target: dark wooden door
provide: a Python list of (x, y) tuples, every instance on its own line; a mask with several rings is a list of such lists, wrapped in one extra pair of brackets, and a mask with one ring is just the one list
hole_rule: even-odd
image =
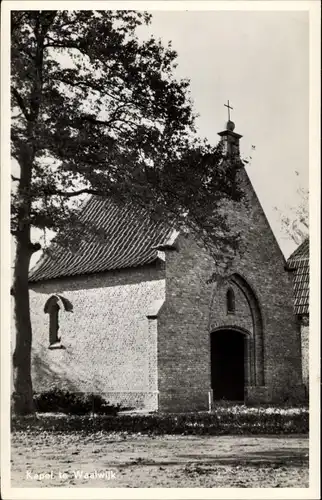
[(211, 334), (211, 373), (213, 394), (214, 400), (244, 401), (244, 386), (245, 382), (244, 363), (244, 335), (234, 330), (221, 330)]

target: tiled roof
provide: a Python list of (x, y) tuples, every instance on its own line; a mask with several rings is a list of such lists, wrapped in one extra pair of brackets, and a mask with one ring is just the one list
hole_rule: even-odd
[(287, 265), (289, 269), (293, 270), (293, 283), (295, 300), (294, 298), (294, 305), (295, 313), (299, 315), (305, 314), (309, 314), (309, 238), (307, 238), (292, 254), (287, 261)]
[(85, 205), (81, 213), (80, 218), (87, 223), (91, 221), (107, 232), (107, 241), (98, 240), (94, 238), (82, 241), (76, 254), (65, 248), (52, 245), (52, 256), (44, 255), (30, 271), (29, 281), (33, 282), (61, 277), (80, 275), (140, 266), (151, 263), (157, 259), (157, 247), (171, 244), (171, 238), (173, 230), (160, 221), (152, 221), (144, 211), (125, 205), (121, 206), (115, 203), (110, 199), (104, 199), (97, 197), (92, 197)]
[(293, 265), (293, 260), (294, 262), (301, 258), (309, 259), (309, 238), (306, 238), (303, 242), (291, 255), (288, 259), (287, 262), (289, 267)]

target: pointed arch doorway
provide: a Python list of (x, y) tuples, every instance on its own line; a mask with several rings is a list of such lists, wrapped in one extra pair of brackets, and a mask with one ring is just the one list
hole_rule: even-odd
[(244, 332), (238, 329), (232, 328), (221, 328), (211, 332), (211, 383), (214, 400), (223, 400), (241, 402), (245, 400), (245, 388), (247, 377), (247, 361), (248, 335)]

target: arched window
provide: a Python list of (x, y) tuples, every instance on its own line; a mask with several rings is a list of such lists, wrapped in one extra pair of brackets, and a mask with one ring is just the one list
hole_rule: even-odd
[(72, 312), (73, 308), (72, 304), (65, 297), (58, 295), (52, 295), (47, 301), (44, 308), (44, 312), (49, 314), (49, 349), (64, 348), (61, 342), (61, 338), (59, 335), (59, 311), (62, 309), (68, 312)]
[(226, 298), (227, 314), (234, 314), (235, 312), (235, 296), (234, 292), (232, 288), (229, 288), (227, 291)]
[(59, 323), (59, 312), (60, 308), (58, 304), (56, 303), (51, 306), (49, 313), (49, 345), (52, 346), (57, 343), (61, 340), (59, 336), (58, 337)]

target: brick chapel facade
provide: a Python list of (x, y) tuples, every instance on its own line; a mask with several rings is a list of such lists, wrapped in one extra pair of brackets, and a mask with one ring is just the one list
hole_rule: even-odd
[[(213, 259), (204, 247), (190, 235), (173, 231), (160, 221), (152, 222), (128, 206), (119, 206), (109, 200), (92, 197), (83, 208), (82, 217), (100, 224), (109, 234), (108, 244), (83, 241), (76, 255), (63, 248), (54, 252), (55, 257), (42, 257), (30, 273), (30, 290), (33, 333), (32, 374), (36, 392), (55, 386), (78, 392), (92, 392), (101, 394), (109, 401), (139, 409), (177, 412), (209, 410), (217, 400), (260, 403), (298, 400), (304, 397), (302, 373), (300, 324), (293, 310), (292, 276), (245, 170), (240, 177), (247, 199), (236, 207), (227, 207), (227, 217), (232, 225), (237, 225), (242, 236), (242, 250), (235, 258), (229, 277), (219, 284), (210, 280), (214, 266)], [(226, 148), (239, 148), (240, 135), (235, 133), (232, 122), (228, 122), (226, 130), (219, 134)]]

